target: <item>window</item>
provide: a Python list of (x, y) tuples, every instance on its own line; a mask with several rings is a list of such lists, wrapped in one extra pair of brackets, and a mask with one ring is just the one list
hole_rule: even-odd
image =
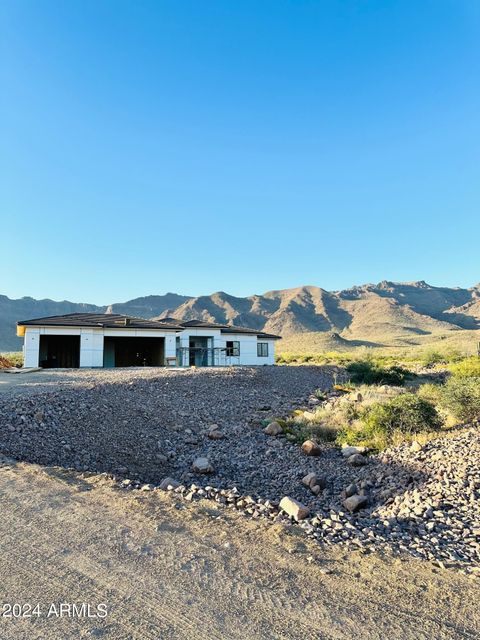
[(240, 356), (240, 342), (238, 341), (227, 341), (226, 344), (226, 355), (229, 356), (236, 356), (236, 357)]
[(269, 347), (268, 343), (264, 342), (258, 342), (257, 345), (257, 356), (260, 357), (268, 357), (268, 347)]

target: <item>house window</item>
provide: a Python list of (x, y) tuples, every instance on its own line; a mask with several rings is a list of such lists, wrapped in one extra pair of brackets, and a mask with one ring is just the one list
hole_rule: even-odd
[(260, 342), (258, 343), (257, 344), (257, 356), (260, 357), (268, 357), (268, 343), (264, 342)]
[(227, 341), (226, 344), (226, 355), (229, 356), (236, 356), (236, 357), (240, 356), (240, 342), (238, 341)]

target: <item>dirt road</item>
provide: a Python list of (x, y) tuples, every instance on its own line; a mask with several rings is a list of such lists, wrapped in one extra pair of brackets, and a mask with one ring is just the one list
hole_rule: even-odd
[[(409, 559), (402, 560), (327, 549), (311, 544), (295, 531), (246, 520), (243, 516), (205, 501), (184, 507), (167, 493), (128, 492), (117, 489), (105, 477), (84, 478), (73, 472), (21, 463), (0, 466), (0, 590), (2, 603), (39, 604), (40, 615), (25, 619), (0, 618), (0, 640), (66, 640), (72, 638), (159, 639), (314, 638), (337, 639), (365, 638), (434, 639), (474, 638), (480, 635), (479, 581)], [(109, 614), (104, 618), (79, 618), (55, 615), (59, 603), (91, 604), (91, 615), (102, 611), (96, 607), (105, 602)], [(53, 603), (57, 608), (47, 617)]]

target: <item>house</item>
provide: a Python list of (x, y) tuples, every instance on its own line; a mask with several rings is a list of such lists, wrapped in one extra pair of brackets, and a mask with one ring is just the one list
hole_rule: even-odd
[(24, 338), (24, 367), (42, 367), (49, 368), (162, 366), (167, 364), (180, 367), (195, 366), (274, 365), (274, 346), (278, 336), (247, 328), (212, 323), (195, 320), (184, 322), (171, 318), (150, 320), (115, 314), (73, 313), (17, 322), (17, 335)]

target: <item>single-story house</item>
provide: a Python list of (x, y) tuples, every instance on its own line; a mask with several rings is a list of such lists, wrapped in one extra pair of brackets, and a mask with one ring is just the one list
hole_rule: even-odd
[(184, 322), (171, 318), (150, 320), (115, 314), (73, 313), (17, 322), (17, 335), (24, 338), (23, 354), (25, 367), (40, 367), (51, 368), (159, 366), (167, 365), (184, 367), (192, 366), (269, 365), (274, 364), (275, 341), (280, 337), (252, 329), (195, 320)]

